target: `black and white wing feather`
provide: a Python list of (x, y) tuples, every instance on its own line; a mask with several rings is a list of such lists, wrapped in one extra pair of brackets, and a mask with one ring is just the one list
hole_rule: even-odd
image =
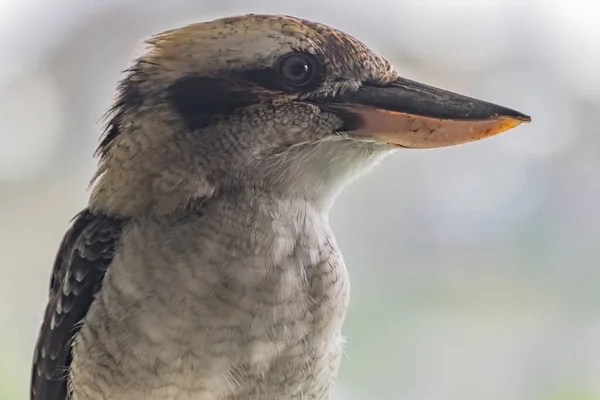
[(80, 323), (87, 313), (96, 293), (100, 289), (104, 275), (113, 258), (124, 221), (101, 213), (86, 209), (77, 215), (71, 227), (64, 237), (55, 260), (50, 285), (49, 299), (34, 354), (30, 400), (69, 400), (68, 383), (69, 366), (72, 360), (71, 343), (80, 328)]

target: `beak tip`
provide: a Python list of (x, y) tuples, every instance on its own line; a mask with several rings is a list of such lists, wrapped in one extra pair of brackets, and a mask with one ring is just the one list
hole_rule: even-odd
[(521, 115), (511, 117), (521, 122), (522, 123), (530, 123), (531, 121), (531, 117), (527, 115), (523, 114), (519, 114)]
[(505, 109), (507, 110), (498, 116), (501, 117), (512, 119), (519, 121), (519, 123), (529, 123), (531, 122), (531, 118), (530, 116), (515, 110), (509, 109)]

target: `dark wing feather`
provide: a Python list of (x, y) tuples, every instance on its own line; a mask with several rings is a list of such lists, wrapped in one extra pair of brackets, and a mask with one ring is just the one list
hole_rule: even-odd
[(100, 288), (104, 275), (114, 255), (117, 241), (124, 221), (87, 209), (77, 215), (71, 227), (64, 237), (56, 257), (50, 284), (49, 300), (35, 349), (31, 385), (31, 400), (68, 400), (68, 369), (72, 359), (71, 350), (72, 339), (79, 329), (79, 323), (85, 316), (97, 292)]

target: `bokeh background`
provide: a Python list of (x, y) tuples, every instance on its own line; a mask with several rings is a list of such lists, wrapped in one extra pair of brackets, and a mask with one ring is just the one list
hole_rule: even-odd
[(533, 116), (533, 123), (485, 141), (454, 148), (400, 152), (344, 192), (333, 211), (332, 223), (352, 277), (352, 302), (345, 329), (348, 341), (335, 400), (600, 400), (600, 36), (600, 3), (594, 0), (418, 0), (236, 1), (0, 0), (0, 387), (0, 399), (27, 399), (33, 345), (47, 297), (48, 278), (55, 252), (71, 217), (86, 205), (88, 182), (96, 163), (92, 155), (101, 131), (101, 117), (111, 102), (121, 72), (149, 34), (188, 23), (248, 12), (288, 13), (327, 23), (353, 34), (390, 59), (404, 76), (513, 107)]

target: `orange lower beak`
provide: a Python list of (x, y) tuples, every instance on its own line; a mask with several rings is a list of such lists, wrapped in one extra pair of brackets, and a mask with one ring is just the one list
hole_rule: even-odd
[(498, 134), (515, 127), (524, 122), (530, 122), (530, 117), (495, 116), (488, 119), (482, 120), (442, 119), (384, 110), (371, 107), (353, 106), (354, 112), (362, 118), (363, 125), (347, 133), (353, 137), (374, 138), (396, 147), (413, 148), (431, 148), (451, 146), (479, 140)]
[(350, 92), (336, 98), (331, 103), (320, 105), (325, 110), (339, 116), (344, 123), (343, 131), (351, 137), (376, 139), (396, 147), (415, 148), (430, 148), (450, 146), (478, 140), (495, 135), (515, 127), (524, 122), (530, 122), (530, 117), (514, 110), (490, 103), (401, 78), (387, 85), (377, 86), (364, 85), (355, 92)]

